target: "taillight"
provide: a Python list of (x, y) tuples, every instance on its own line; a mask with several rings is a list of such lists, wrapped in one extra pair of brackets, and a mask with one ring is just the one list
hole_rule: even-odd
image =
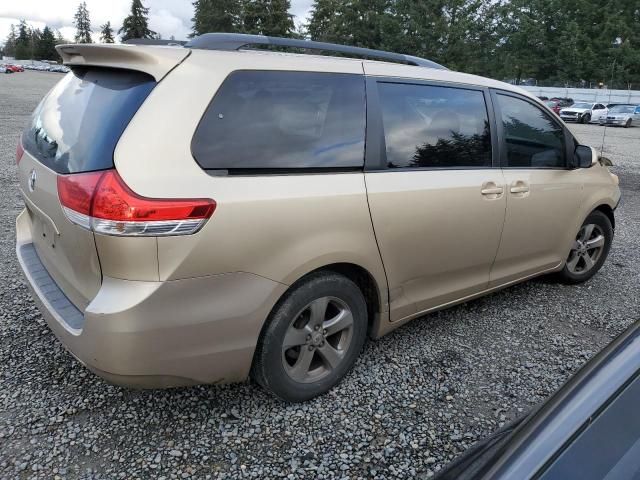
[(64, 211), (69, 221), (101, 234), (127, 236), (158, 236), (192, 234), (198, 231), (212, 215), (216, 207), (215, 201), (208, 199), (157, 199), (141, 197), (130, 189), (115, 170), (66, 175), (59, 175), (57, 179), (58, 193)]
[(24, 148), (23, 148), (21, 139), (19, 139), (16, 149), (16, 164), (20, 164), (19, 163), (24, 153)]

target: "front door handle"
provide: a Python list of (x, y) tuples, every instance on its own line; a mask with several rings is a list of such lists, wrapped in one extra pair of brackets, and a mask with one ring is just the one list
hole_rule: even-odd
[(513, 182), (510, 187), (510, 192), (514, 194), (517, 194), (523, 196), (528, 193), (529, 193), (530, 189), (529, 185), (525, 182), (520, 180)]
[(489, 181), (483, 184), (481, 188), (481, 194), (489, 198), (494, 199), (500, 197), (504, 191), (503, 187), (498, 185), (495, 182)]

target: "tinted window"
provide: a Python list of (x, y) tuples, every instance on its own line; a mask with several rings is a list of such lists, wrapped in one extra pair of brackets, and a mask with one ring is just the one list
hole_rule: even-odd
[(58, 173), (72, 173), (113, 168), (113, 153), (117, 142), (129, 122), (155, 84), (153, 78), (143, 73), (125, 70), (103, 69), (73, 69), (50, 92), (37, 107), (23, 135), (23, 147), (42, 163)]
[(295, 72), (242, 71), (231, 74), (223, 83), (203, 117), (192, 140), (192, 152), (197, 162), (205, 169), (277, 169), (362, 167), (364, 159), (365, 106), (364, 77), (359, 75)]
[(545, 472), (541, 477), (544, 480), (562, 480), (569, 479), (592, 480), (640, 480), (640, 416), (637, 409), (640, 404), (640, 380), (636, 379), (577, 437)]
[(491, 145), (488, 118), (483, 92), (446, 87), (389, 83), (379, 83), (379, 90), (386, 146), (387, 164), (389, 168), (459, 167), (491, 167)]
[(562, 167), (566, 166), (565, 157), (564, 133), (560, 125), (553, 121), (549, 115), (541, 109), (526, 101), (509, 96), (497, 95), (504, 129), (504, 137), (506, 144), (506, 165), (510, 167), (530, 167), (537, 168)]

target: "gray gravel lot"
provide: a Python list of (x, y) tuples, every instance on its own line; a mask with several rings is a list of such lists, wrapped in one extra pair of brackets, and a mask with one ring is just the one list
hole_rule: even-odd
[[(362, 478), (427, 478), (479, 439), (548, 396), (613, 337), (640, 316), (640, 128), (607, 130), (606, 151), (621, 178), (623, 202), (617, 211), (616, 239), (609, 259), (597, 277), (582, 286), (562, 286), (544, 277), (439, 313), (426, 316), (375, 342), (369, 342), (354, 370), (342, 384), (327, 395), (301, 405), (286, 405), (272, 398), (252, 383), (217, 387), (205, 386), (165, 391), (132, 391), (108, 385), (76, 362), (54, 338), (30, 298), (14, 255), (14, 220), (23, 205), (16, 186), (15, 147), (20, 132), (40, 97), (62, 76), (42, 71), (0, 76), (0, 180), (2, 188), (0, 246), (0, 478)], [(579, 125), (575, 129), (584, 142), (600, 146), (603, 128), (595, 125)]]

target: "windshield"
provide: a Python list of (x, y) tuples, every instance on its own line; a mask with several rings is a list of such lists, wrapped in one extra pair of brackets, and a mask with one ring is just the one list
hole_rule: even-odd
[(574, 103), (571, 107), (571, 108), (586, 109), (591, 109), (593, 104), (587, 103)]
[(614, 106), (608, 111), (611, 113), (633, 113), (636, 107), (632, 106)]
[(546, 106), (551, 107), (555, 107), (557, 103), (558, 102), (552, 101), (547, 101), (545, 102)]
[(113, 167), (113, 153), (118, 140), (129, 122), (155, 84), (153, 78), (141, 72), (101, 68), (76, 68), (56, 84), (35, 110), (22, 138), (24, 148), (39, 161), (56, 172), (63, 174), (107, 169)]

